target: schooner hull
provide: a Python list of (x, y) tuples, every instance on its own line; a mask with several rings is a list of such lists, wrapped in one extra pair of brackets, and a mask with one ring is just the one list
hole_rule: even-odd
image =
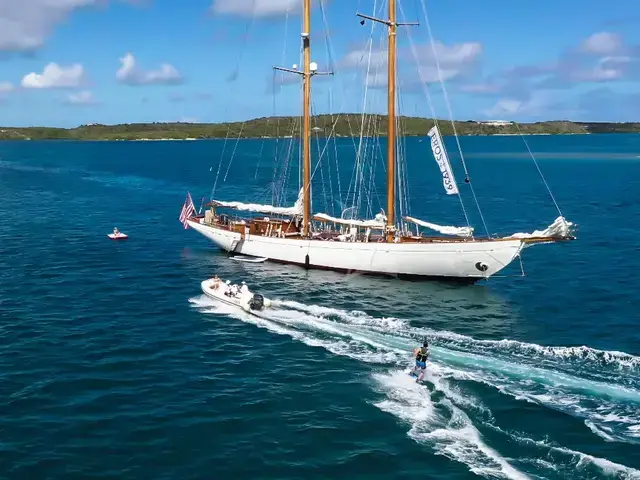
[(405, 276), (462, 280), (472, 282), (492, 276), (511, 263), (521, 251), (524, 244), (520, 239), (485, 241), (416, 243), (372, 243), (293, 239), (242, 234), (188, 220), (188, 225), (224, 250), (245, 255), (264, 257), (271, 261), (319, 269), (397, 276)]

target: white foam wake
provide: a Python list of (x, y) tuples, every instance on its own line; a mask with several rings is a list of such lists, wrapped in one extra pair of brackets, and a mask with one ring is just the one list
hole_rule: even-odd
[[(433, 346), (433, 362), (430, 366), (430, 380), (444, 397), (434, 404), (423, 388), (414, 384), (398, 367), (406, 366), (410, 350), (423, 332), (400, 319), (371, 317), (362, 312), (353, 312), (288, 301), (275, 301), (274, 306), (259, 318), (233, 308), (223, 306), (202, 296), (189, 300), (204, 312), (229, 315), (282, 335), (287, 335), (308, 345), (322, 347), (335, 354), (374, 364), (396, 366), (396, 370), (373, 374), (377, 389), (386, 398), (375, 403), (381, 409), (395, 415), (410, 425), (409, 435), (417, 441), (429, 445), (435, 452), (466, 464), (471, 471), (489, 477), (526, 478), (519, 466), (534, 462), (538, 468), (557, 469), (555, 465), (541, 458), (521, 459), (517, 468), (487, 444), (466, 412), (483, 411), (482, 416), (491, 417), (491, 413), (479, 401), (456, 387), (460, 380), (468, 380), (489, 385), (514, 398), (544, 405), (583, 419), (593, 432), (609, 441), (633, 442), (640, 434), (640, 391), (633, 388), (573, 376), (567, 373), (531, 365), (540, 350), (529, 344), (524, 344), (509, 363), (505, 350), (512, 351), (518, 342), (499, 342), (483, 341), (446, 332), (432, 332)], [(582, 458), (604, 471), (615, 463), (577, 452)], [(458, 351), (445, 342), (443, 347), (439, 339), (452, 339), (468, 346)], [(638, 471), (618, 466), (631, 475)], [(534, 352), (526, 358), (525, 351)], [(633, 361), (626, 368), (634, 368)], [(599, 406), (594, 408), (594, 399)]]
[[(519, 400), (524, 400), (565, 412), (582, 419), (591, 430), (605, 440), (636, 443), (640, 441), (640, 358), (623, 352), (609, 352), (583, 347), (548, 347), (510, 340), (479, 340), (452, 332), (413, 328), (403, 319), (373, 317), (359, 311), (347, 311), (289, 301), (280, 301), (275, 304), (312, 316), (311, 323), (330, 319), (343, 323), (340, 327), (343, 331), (349, 331), (354, 327), (366, 328), (366, 339), (372, 339), (384, 334), (380, 341), (398, 353), (398, 361), (404, 361), (407, 349), (426, 333), (435, 345), (432, 349), (435, 357), (449, 366), (446, 376), (458, 380), (471, 380), (488, 385)], [(594, 398), (599, 403), (593, 407)]]

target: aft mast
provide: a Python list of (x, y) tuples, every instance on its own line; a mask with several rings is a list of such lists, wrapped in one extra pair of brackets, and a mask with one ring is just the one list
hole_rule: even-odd
[(396, 40), (397, 26), (419, 25), (415, 22), (407, 23), (398, 23), (396, 20), (396, 0), (389, 0), (389, 16), (388, 20), (383, 20), (359, 13), (356, 15), (363, 19), (361, 23), (364, 24), (364, 18), (376, 22), (386, 24), (388, 28), (388, 87), (387, 91), (388, 101), (387, 152), (387, 209), (386, 213), (387, 221), (387, 241), (393, 241), (395, 230), (395, 211), (396, 163)]
[(303, 161), (303, 237), (309, 237), (310, 215), (310, 199), (311, 195), (310, 184), (310, 172), (311, 168), (310, 161), (310, 106), (311, 78), (312, 74), (311, 67), (310, 42), (311, 13), (310, 0), (304, 0), (303, 9), (303, 31), (301, 35), (303, 43), (303, 128), (302, 137)]
[(386, 214), (388, 231), (387, 236), (387, 241), (392, 241), (395, 225), (395, 190), (396, 180), (395, 176), (396, 158), (396, 116), (395, 112), (396, 102), (396, 33), (397, 29), (396, 18), (396, 0), (389, 0), (388, 41), (388, 102), (387, 153), (387, 210)]
[(303, 3), (302, 41), (303, 45), (303, 67), (302, 71), (298, 70), (296, 64), (292, 69), (280, 67), (274, 67), (275, 70), (284, 71), (301, 75), (303, 78), (303, 128), (301, 136), (302, 144), (303, 166), (303, 229), (302, 233), (303, 237), (308, 237), (309, 233), (311, 217), (311, 187), (310, 183), (311, 175), (311, 137), (310, 118), (311, 78), (315, 75), (332, 75), (332, 72), (318, 72), (316, 63), (311, 61), (310, 35), (311, 21), (311, 0), (304, 0)]

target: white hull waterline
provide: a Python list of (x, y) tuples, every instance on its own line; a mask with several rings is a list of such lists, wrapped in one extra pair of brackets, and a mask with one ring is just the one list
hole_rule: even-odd
[(435, 241), (431, 243), (383, 243), (347, 242), (269, 237), (239, 233), (203, 224), (195, 219), (189, 219), (189, 226), (209, 239), (222, 249), (229, 252), (266, 258), (271, 261), (321, 269), (387, 275), (458, 279), (474, 281), (490, 277), (509, 265), (518, 255), (526, 243), (521, 239), (509, 239), (462, 241)]

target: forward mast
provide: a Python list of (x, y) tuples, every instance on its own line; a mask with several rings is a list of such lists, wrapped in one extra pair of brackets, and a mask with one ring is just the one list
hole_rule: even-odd
[(318, 72), (316, 63), (311, 61), (311, 0), (303, 0), (302, 40), (303, 52), (303, 66), (302, 71), (298, 70), (295, 65), (293, 69), (278, 67), (273, 69), (302, 75), (303, 87), (303, 127), (301, 136), (302, 144), (303, 170), (303, 225), (302, 236), (306, 238), (310, 237), (311, 207), (311, 129), (310, 125), (311, 109), (311, 80), (314, 75), (332, 75), (332, 72)]

